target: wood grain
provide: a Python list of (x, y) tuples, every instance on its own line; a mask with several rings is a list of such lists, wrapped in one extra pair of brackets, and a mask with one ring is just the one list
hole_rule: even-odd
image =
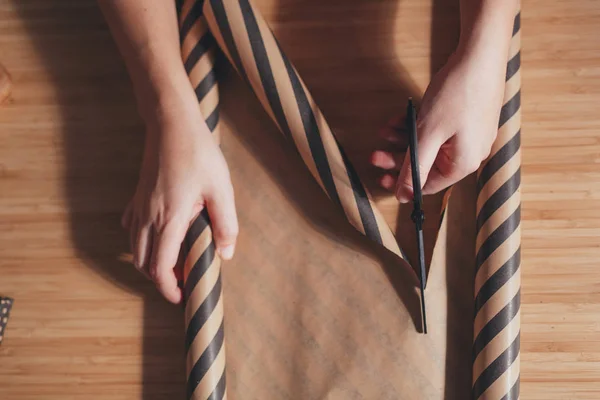
[[(14, 80), (11, 98), (0, 110), (0, 293), (16, 299), (0, 352), (0, 396), (3, 400), (52, 399), (149, 399), (182, 398), (185, 387), (182, 310), (162, 301), (151, 286), (127, 263), (127, 238), (119, 226), (120, 213), (134, 188), (144, 136), (125, 70), (93, 0), (0, 0), (0, 58)], [(466, 399), (469, 393), (475, 208), (472, 176), (460, 185), (451, 199), (448, 222), (432, 257), (435, 220), (428, 219), (428, 258), (433, 258), (427, 292), (431, 335), (417, 335), (412, 315), (418, 312), (418, 299), (413, 295), (416, 278), (354, 231), (332, 207), (246, 87), (232, 74), (227, 74), (223, 92), (223, 148), (232, 170), (242, 231), (235, 261), (223, 265), (229, 398), (245, 399)], [(600, 100), (600, 27), (600, 6), (593, 0), (548, 3), (541, 0), (522, 1), (523, 50), (523, 236), (521, 398), (535, 400), (600, 398), (599, 260), (600, 212), (600, 138), (597, 105)], [(372, 187), (377, 173), (367, 166), (367, 155), (376, 146), (375, 130), (403, 107), (406, 96), (422, 94), (432, 71), (442, 65), (457, 37), (457, 4), (439, 1), (256, 0), (365, 180)], [(380, 207), (409, 248), (414, 239), (407, 215), (390, 196), (377, 192)], [(440, 199), (427, 198), (432, 213)]]

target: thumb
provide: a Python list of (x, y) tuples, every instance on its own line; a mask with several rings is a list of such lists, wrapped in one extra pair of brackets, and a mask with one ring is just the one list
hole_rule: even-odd
[[(418, 164), (421, 187), (424, 185), (441, 146), (443, 143), (443, 137), (440, 133), (423, 131), (423, 134), (418, 136), (417, 147)], [(401, 203), (406, 203), (412, 200), (414, 191), (413, 186), (411, 161), (409, 152), (407, 152), (401, 169), (399, 175), (396, 188), (396, 196)]]
[(187, 225), (181, 220), (174, 219), (166, 223), (163, 229), (157, 231), (154, 237), (152, 259), (150, 269), (150, 274), (158, 289), (167, 300), (173, 303), (177, 304), (181, 301), (182, 293), (178, 285), (178, 280), (174, 269), (177, 263), (182, 241), (183, 243)]
[(222, 259), (229, 260), (233, 257), (237, 237), (239, 229), (234, 198), (233, 190), (230, 185), (228, 188), (219, 190), (206, 198), (206, 202), (207, 210), (211, 219), (214, 237), (217, 251)]

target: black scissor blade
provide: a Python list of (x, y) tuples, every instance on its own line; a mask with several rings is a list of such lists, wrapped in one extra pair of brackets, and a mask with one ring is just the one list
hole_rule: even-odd
[(421, 303), (421, 307), (423, 326), (423, 333), (427, 333), (425, 298), (426, 274), (425, 266), (424, 245), (422, 225), (424, 220), (424, 213), (422, 207), (422, 195), (418, 159), (416, 117), (416, 111), (411, 99), (409, 99), (407, 109), (407, 128), (409, 136), (409, 146), (413, 188), (413, 206), (412, 219), (415, 224), (418, 252)]

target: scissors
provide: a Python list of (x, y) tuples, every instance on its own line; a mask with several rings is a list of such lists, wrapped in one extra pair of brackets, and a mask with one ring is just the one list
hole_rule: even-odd
[(425, 303), (426, 272), (425, 267), (424, 245), (423, 232), (424, 213), (422, 207), (422, 194), (418, 158), (416, 116), (416, 111), (411, 97), (408, 102), (406, 117), (406, 124), (409, 137), (409, 144), (413, 189), (413, 209), (411, 218), (415, 225), (416, 236), (417, 240), (419, 269), (422, 320), (423, 326), (423, 333), (427, 334), (426, 310)]

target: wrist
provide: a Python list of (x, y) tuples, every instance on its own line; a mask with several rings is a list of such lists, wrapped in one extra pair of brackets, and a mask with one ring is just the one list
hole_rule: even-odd
[(155, 77), (147, 79), (134, 85), (137, 102), (138, 110), (142, 118), (146, 124), (155, 124), (162, 121), (169, 120), (176, 120), (181, 116), (185, 115), (189, 116), (199, 112), (194, 92), (188, 79), (184, 71), (183, 74), (164, 72)]
[(459, 42), (457, 52), (465, 56), (475, 58), (484, 61), (505, 63), (508, 53), (513, 25), (517, 4), (515, 0), (498, 1), (492, 0), (461, 0), (461, 25)]

